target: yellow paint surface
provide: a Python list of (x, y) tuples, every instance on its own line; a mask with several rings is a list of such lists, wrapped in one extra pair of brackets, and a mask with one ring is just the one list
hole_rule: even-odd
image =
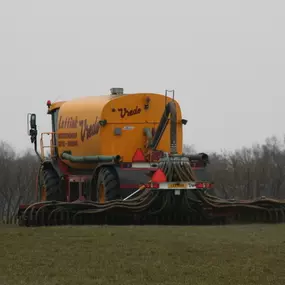
[[(144, 134), (144, 128), (157, 128), (165, 107), (165, 96), (160, 94), (153, 94), (137, 93), (139, 94), (109, 95), (84, 97), (68, 101), (61, 104), (58, 116), (58, 129), (59, 155), (65, 151), (71, 151), (73, 156), (114, 155), (120, 155), (125, 162), (130, 162), (137, 148), (141, 148), (145, 150), (146, 137)], [(177, 112), (177, 147), (178, 153), (182, 153), (182, 137), (181, 110), (179, 105), (175, 100)], [(170, 153), (170, 126), (169, 123), (159, 144), (157, 149)], [(99, 120), (107, 120), (106, 126), (99, 126)], [(115, 128), (121, 128), (121, 135), (115, 135)], [(76, 167), (84, 168), (94, 167), (90, 165), (76, 165)], [(150, 98), (149, 108), (145, 109), (147, 98)], [(173, 99), (167, 97), (167, 103)], [(69, 161), (64, 161), (68, 164), (71, 165)], [(64, 142), (65, 146), (61, 143)]]

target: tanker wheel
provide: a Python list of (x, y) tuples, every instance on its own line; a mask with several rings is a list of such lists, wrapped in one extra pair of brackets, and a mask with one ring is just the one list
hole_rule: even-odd
[(60, 188), (60, 179), (56, 172), (52, 169), (48, 168), (44, 168), (43, 171), (43, 178), (46, 190), (46, 200), (49, 201), (53, 200), (60, 201), (65, 201), (66, 199)]
[(96, 185), (96, 198), (94, 197), (99, 203), (103, 203), (107, 201), (115, 200), (120, 198), (119, 192), (120, 188), (119, 179), (118, 181), (118, 176), (115, 169), (111, 167), (102, 167), (99, 172), (98, 177), (98, 179)]

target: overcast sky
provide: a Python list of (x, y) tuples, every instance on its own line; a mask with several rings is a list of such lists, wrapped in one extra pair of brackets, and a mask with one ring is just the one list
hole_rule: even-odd
[(1, 139), (6, 140), (19, 150), (31, 147), (26, 129), (26, 113), (37, 112), (39, 132), (50, 131), (50, 118), (46, 113), (46, 100), (66, 100), (82, 96), (108, 94), (111, 87), (123, 87), (126, 92), (153, 92), (164, 93), (164, 89), (176, 89), (176, 98), (181, 104), (183, 116), (188, 119), (188, 124), (184, 129), (184, 143), (194, 144), (198, 151), (219, 151), (223, 149), (231, 150), (257, 142), (262, 143), (267, 136), (276, 135), (282, 137), (285, 130), (285, 89), (284, 85), (285, 65), (285, 39), (284, 35), (285, 21), (285, 1), (239, 0), (178, 1), (159, 0), (145, 1), (106, 1), (70, 1), (28, 1), (0, 0), (0, 85), (1, 107), (0, 117)]

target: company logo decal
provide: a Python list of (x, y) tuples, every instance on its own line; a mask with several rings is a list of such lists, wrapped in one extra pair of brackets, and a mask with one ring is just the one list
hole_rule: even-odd
[[(81, 142), (83, 142), (89, 139), (98, 134), (100, 127), (98, 115), (95, 120), (95, 121), (90, 124), (89, 125), (87, 119), (80, 120), (79, 121), (77, 115), (75, 118), (71, 117), (69, 117), (63, 118), (62, 116), (59, 118), (58, 129), (80, 129), (80, 138)], [(58, 140), (58, 145), (61, 147), (66, 147), (77, 146), (78, 144), (78, 140), (77, 132), (73, 132), (63, 133), (59, 133), (58, 136), (59, 142)], [(72, 141), (69, 139), (73, 139)], [(67, 141), (64, 140), (69, 140)]]
[(120, 117), (123, 118), (136, 115), (141, 113), (141, 107), (140, 109), (137, 105), (136, 108), (132, 109), (124, 108), (118, 108), (118, 110), (120, 113)]

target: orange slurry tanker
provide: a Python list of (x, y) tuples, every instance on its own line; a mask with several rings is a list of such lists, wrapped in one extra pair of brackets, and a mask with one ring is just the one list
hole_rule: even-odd
[[(191, 155), (183, 153), (183, 126), (187, 125), (187, 120), (183, 118), (180, 106), (174, 97), (174, 90), (170, 91), (172, 96), (168, 96), (169, 90), (163, 94), (145, 93), (125, 94), (122, 88), (112, 88), (110, 95), (84, 97), (62, 102), (47, 102), (48, 112), (51, 118), (51, 132), (40, 134), (40, 151), (38, 151), (36, 114), (28, 114), (30, 129), (29, 134), (39, 160), (39, 168), (35, 201), (28, 205), (20, 205), (18, 214), (20, 226), (28, 226), (72, 224), (168, 224), (219, 223), (236, 219), (266, 221), (281, 221), (284, 213), (285, 203), (275, 200), (263, 199), (252, 201), (241, 201), (225, 200), (215, 196), (212, 182), (207, 179), (206, 167), (209, 162), (208, 155), (204, 153)], [(44, 145), (44, 136), (50, 136), (50, 145)], [(46, 149), (50, 151), (46, 156)]]

